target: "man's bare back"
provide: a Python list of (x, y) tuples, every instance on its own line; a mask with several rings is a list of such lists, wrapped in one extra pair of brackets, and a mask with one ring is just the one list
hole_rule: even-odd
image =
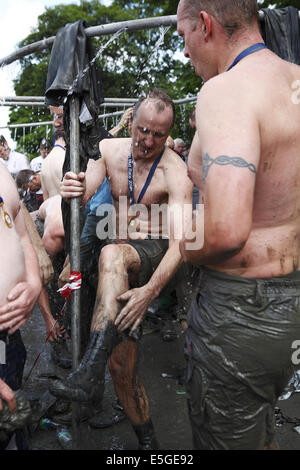
[[(227, 89), (229, 97), (228, 104), (234, 101), (240, 108), (245, 110), (245, 126), (252, 125), (254, 137), (252, 143), (256, 140), (261, 149), (261, 153), (258, 157), (253, 206), (253, 219), (250, 233), (244, 246), (239, 253), (222, 263), (207, 265), (213, 269), (246, 277), (272, 277), (283, 276), (300, 268), (299, 254), (300, 250), (300, 206), (299, 191), (300, 169), (300, 136), (299, 131), (300, 107), (291, 100), (294, 92), (292, 85), (300, 77), (300, 67), (282, 60), (269, 51), (264, 50), (248, 58), (230, 71), (211, 80), (209, 94), (211, 94), (215, 84), (217, 92), (223, 93), (223, 101)], [(203, 154), (205, 146), (205, 130), (203, 130), (203, 138), (196, 136), (189, 156), (190, 175), (194, 182), (201, 187), (200, 202), (203, 202), (202, 162), (199, 161), (199, 150)], [(234, 142), (239, 137), (242, 127), (237, 128), (233, 118), (230, 139)], [(221, 167), (220, 179), (229, 178), (229, 168)], [(198, 104), (200, 113), (203, 105), (200, 95)], [(208, 170), (217, 172), (218, 168), (214, 165)], [(232, 154), (231, 157), (241, 157), (241, 154)], [(264, 67), (267, 60), (268, 68)], [(281, 106), (284, 100), (285, 106)]]
[(65, 140), (61, 138), (56, 141), (56, 143), (62, 146), (55, 146), (48, 155), (44, 161), (42, 167), (41, 176), (43, 195), (44, 193), (44, 199), (60, 194), (60, 184), (62, 177), (62, 170), (65, 157), (65, 151), (63, 148), (65, 144)]

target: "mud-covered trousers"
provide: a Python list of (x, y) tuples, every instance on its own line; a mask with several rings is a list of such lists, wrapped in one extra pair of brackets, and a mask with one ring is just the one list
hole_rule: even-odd
[(186, 333), (185, 354), (188, 362), (187, 373), (187, 392), (189, 413), (195, 449), (262, 449), (274, 440), (274, 408), (277, 400), (283, 391), (294, 370), (295, 341), (300, 339), (300, 271), (296, 272), (284, 277), (267, 279), (253, 279), (231, 276), (201, 267), (196, 294), (188, 314), (188, 329)]

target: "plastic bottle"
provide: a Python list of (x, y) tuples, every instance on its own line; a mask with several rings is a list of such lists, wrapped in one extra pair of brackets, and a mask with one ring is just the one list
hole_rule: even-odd
[(57, 435), (57, 439), (63, 449), (70, 450), (72, 450), (72, 437), (71, 433), (67, 430), (66, 429), (62, 429)]
[(58, 430), (56, 429), (62, 428), (62, 425), (59, 424), (54, 422), (47, 418), (42, 418), (40, 421), (40, 428), (43, 430), (54, 429)]

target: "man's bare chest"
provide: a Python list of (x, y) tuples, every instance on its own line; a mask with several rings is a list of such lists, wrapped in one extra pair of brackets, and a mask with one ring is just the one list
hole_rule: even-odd
[[(161, 168), (157, 168), (150, 181), (148, 180), (149, 170), (147, 167), (144, 171), (133, 171), (132, 188), (133, 199), (135, 204), (140, 203), (148, 206), (152, 204), (160, 204), (166, 201), (167, 197), (167, 193), (163, 169)], [(113, 199), (117, 202), (120, 196), (127, 197), (129, 202), (131, 193), (130, 192), (130, 188), (128, 172), (128, 168), (126, 167), (108, 175), (109, 182)]]

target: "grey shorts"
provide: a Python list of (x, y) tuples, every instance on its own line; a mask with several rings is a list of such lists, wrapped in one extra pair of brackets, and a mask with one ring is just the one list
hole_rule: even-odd
[[(195, 268), (191, 265), (186, 263), (182, 263), (173, 277), (163, 289), (160, 295), (163, 296), (169, 294), (173, 291), (176, 291), (177, 301), (177, 316), (179, 320), (185, 319), (193, 297), (195, 286)], [(127, 243), (135, 248), (139, 255), (141, 262), (141, 266), (138, 277), (137, 285), (142, 286), (147, 283), (163, 258), (168, 248), (169, 244), (167, 239), (147, 239), (143, 240), (130, 241)]]
[(188, 361), (187, 374), (187, 391), (189, 414), (193, 432), (194, 445), (195, 449), (250, 450), (261, 449), (272, 442), (274, 435), (274, 408), (277, 400), (287, 384), (295, 367), (292, 363), (292, 345), (295, 340), (300, 340), (300, 271), (282, 278), (260, 279), (250, 279), (231, 276), (203, 268), (200, 272), (197, 290), (188, 315), (188, 329), (186, 333), (185, 355)]
[(137, 286), (140, 287), (146, 284), (149, 280), (160, 263), (168, 249), (169, 239), (148, 239), (144, 240), (131, 240), (126, 243), (131, 245), (137, 252), (141, 261), (141, 267), (139, 271), (137, 282)]

